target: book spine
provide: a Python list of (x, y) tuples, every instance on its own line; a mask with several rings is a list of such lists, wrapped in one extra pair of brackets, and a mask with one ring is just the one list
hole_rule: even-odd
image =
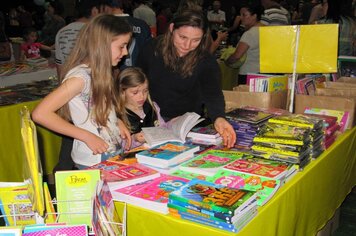
[(253, 140), (255, 142), (266, 142), (266, 143), (270, 142), (284, 144), (296, 145), (303, 146), (305, 144), (304, 142), (300, 140), (286, 139), (275, 138), (259, 137), (254, 137)]
[(214, 213), (213, 212), (209, 212), (209, 214), (203, 213), (201, 211), (197, 211), (180, 206), (174, 204), (168, 203), (169, 211), (171, 212), (175, 212), (177, 213), (182, 212), (189, 213), (189, 214), (197, 216), (215, 221), (217, 221), (227, 223), (231, 223), (231, 221), (230, 220), (226, 220), (216, 217), (214, 217)]
[(288, 156), (293, 157), (300, 157), (302, 153), (290, 151), (274, 148), (267, 147), (256, 145), (251, 146), (252, 150), (264, 152), (277, 153), (279, 154)]
[(313, 129), (314, 127), (314, 125), (312, 124), (308, 124), (296, 122), (291, 121), (283, 120), (272, 118), (271, 117), (268, 121), (268, 122), (273, 123), (279, 124), (283, 124), (291, 126), (302, 127), (309, 128)]

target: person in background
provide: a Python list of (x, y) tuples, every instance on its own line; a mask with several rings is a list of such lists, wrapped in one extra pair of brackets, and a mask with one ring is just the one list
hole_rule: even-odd
[(41, 53), (40, 50), (43, 50), (50, 51), (54, 49), (54, 45), (50, 46), (45, 45), (39, 42), (37, 42), (38, 36), (37, 31), (34, 27), (29, 27), (24, 30), (24, 37), (23, 35), (24, 42), (20, 45), (21, 53), (20, 60), (25, 60), (31, 58), (37, 58), (41, 57)]
[[(74, 47), (79, 33), (83, 26), (91, 20), (94, 17), (99, 14), (100, 0), (81, 0), (76, 7), (77, 13), (77, 20), (67, 25), (58, 31), (55, 42), (55, 60), (58, 77), (61, 77), (62, 68), (64, 64), (70, 53)], [(53, 171), (55, 172), (59, 170), (70, 170), (74, 168), (75, 164), (71, 157), (71, 153), (73, 146), (73, 138), (65, 136), (62, 136), (62, 142), (60, 151), (59, 156), (59, 160)]]
[(168, 28), (169, 23), (171, 20), (173, 14), (172, 13), (171, 8), (169, 4), (164, 2), (159, 2), (161, 3), (157, 3), (157, 11), (158, 13), (156, 18), (157, 30), (157, 35), (160, 35), (165, 33)]
[(195, 112), (205, 117), (205, 107), (207, 110), (207, 116), (214, 125), (215, 129), (220, 133), (224, 141), (224, 145), (231, 147), (235, 144), (236, 138), (236, 134), (233, 128), (225, 118), (225, 105), (220, 83), (221, 76), (220, 69), (214, 56), (209, 53), (210, 37), (210, 29), (202, 11), (186, 10), (175, 16), (166, 33), (150, 41), (139, 54), (138, 65), (148, 77), (149, 83), (149, 90), (153, 100), (160, 106), (162, 118), (167, 121), (175, 117), (182, 115), (187, 112)]
[(251, 0), (242, 5), (240, 12), (242, 24), (245, 26), (245, 31), (242, 36), (236, 47), (235, 51), (225, 62), (228, 64), (232, 64), (241, 58), (246, 54), (246, 61), (242, 65), (239, 70), (238, 80), (238, 84), (246, 84), (247, 73), (259, 73), (260, 68), (259, 57), (259, 27), (263, 25), (260, 21), (261, 19), (261, 14), (263, 13), (263, 9), (259, 2)]
[(145, 141), (142, 131), (142, 127), (149, 127), (158, 126), (162, 127), (166, 125), (166, 123), (160, 115), (160, 109), (157, 104), (151, 100), (148, 89), (148, 80), (146, 76), (142, 71), (142, 70), (136, 67), (131, 67), (123, 70), (116, 81), (116, 87), (119, 92), (120, 109), (121, 113), (119, 116), (124, 117), (123, 119), (132, 134), (132, 140), (131, 149), (142, 145)]
[(64, 9), (62, 3), (57, 0), (55, 1), (48, 2), (47, 10), (45, 16), (45, 24), (42, 29), (41, 31), (40, 40), (43, 44), (47, 45), (51, 45), (55, 44), (55, 40), (57, 32), (67, 24), (61, 15), (63, 13)]
[(289, 12), (278, 3), (277, 0), (261, 0), (261, 3), (265, 10), (261, 18), (261, 23), (272, 26), (275, 25), (290, 25), (291, 23), (291, 18)]
[(130, 43), (128, 55), (126, 56), (120, 64), (120, 69), (123, 69), (127, 67), (135, 66), (136, 64), (137, 58), (140, 50), (149, 39), (151, 39), (151, 33), (150, 28), (147, 23), (143, 20), (133, 17), (125, 13), (123, 7), (122, 0), (108, 0), (103, 2), (103, 11), (106, 13), (112, 14), (116, 16), (124, 19), (132, 26), (133, 30), (133, 36)]
[(134, 8), (133, 13), (133, 17), (143, 20), (149, 25), (151, 31), (152, 37), (155, 37), (157, 34), (156, 15), (156, 14), (152, 9), (151, 7), (146, 4), (144, 0), (133, 0)]
[(349, 0), (328, 0), (328, 8), (326, 18), (317, 22), (318, 23), (338, 23), (339, 25), (338, 51), (338, 55), (349, 56), (356, 56), (356, 18), (353, 14), (352, 9), (352, 2)]
[(313, 6), (311, 12), (308, 22), (308, 24), (315, 24), (316, 22), (324, 17), (325, 17), (325, 15), (323, 5), (321, 0), (312, 0), (311, 2)]
[(215, 32), (219, 31), (221, 27), (223, 27), (226, 22), (226, 18), (225, 13), (224, 11), (220, 10), (221, 6), (221, 2), (217, 0), (215, 0), (214, 2), (213, 0), (213, 5), (212, 10), (208, 11), (207, 16), (207, 18), (210, 24), (210, 29), (214, 32)]
[(42, 100), (32, 113), (32, 119), (39, 124), (55, 132), (74, 138), (72, 153), (72, 158), (79, 170), (94, 165), (112, 156), (117, 155), (123, 152), (124, 140), (128, 140), (125, 147), (130, 147), (131, 139), (129, 131), (120, 124), (120, 120), (116, 115), (118, 107), (117, 92), (114, 87), (114, 81), (112, 77), (112, 66), (116, 66), (127, 53), (127, 49), (132, 33), (132, 27), (121, 18), (105, 14), (95, 17), (83, 27), (78, 37), (76, 44), (64, 65), (61, 78), (61, 85)]
[(78, 35), (83, 26), (92, 18), (99, 14), (99, 10), (100, 2), (99, 0), (81, 0), (76, 7), (78, 16), (77, 20), (67, 25), (59, 30), (56, 35), (55, 42), (55, 59), (58, 77), (59, 75), (60, 77), (61, 69), (67, 58), (74, 47)]

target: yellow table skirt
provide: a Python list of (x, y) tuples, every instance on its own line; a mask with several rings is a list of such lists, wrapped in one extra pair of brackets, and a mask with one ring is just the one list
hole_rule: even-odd
[[(23, 181), (23, 174), (22, 176), (23, 168), (22, 164), (23, 162), (23, 151), (20, 127), (21, 127), (20, 110), (25, 105), (32, 111), (39, 101), (35, 101), (6, 106), (0, 106), (0, 160), (0, 181), (14, 182), (15, 181)], [(57, 164), (61, 141), (61, 137), (56, 135), (44, 128), (37, 126), (37, 132), (39, 144), (39, 150), (42, 162), (43, 174), (51, 174), (54, 167)]]
[[(243, 236), (273, 236), (286, 236), (290, 235), (305, 236), (314, 236), (326, 223), (333, 215), (335, 211), (341, 204), (347, 195), (356, 184), (356, 126), (339, 137), (335, 143), (317, 159), (312, 161), (303, 171), (296, 174), (292, 179), (279, 189), (275, 196), (264, 206), (259, 209), (257, 216), (244, 227), (240, 232), (236, 234), (183, 220), (177, 219), (168, 215), (164, 215), (130, 205), (128, 207), (127, 229), (129, 236), (145, 235), (164, 236), (168, 235), (173, 236), (181, 236), (185, 235), (204, 236), (234, 235)], [(119, 202), (115, 206), (120, 207)]]

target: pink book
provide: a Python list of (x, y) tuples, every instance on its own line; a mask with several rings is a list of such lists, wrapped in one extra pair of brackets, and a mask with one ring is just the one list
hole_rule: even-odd
[(287, 170), (288, 166), (283, 164), (279, 165), (273, 164), (269, 164), (270, 161), (266, 159), (267, 160), (251, 158), (247, 159), (239, 159), (223, 167), (225, 169), (242, 173), (246, 173), (258, 176), (271, 178), (276, 179), (283, 179), (286, 174), (287, 174)]
[(46, 229), (45, 228), (46, 226), (41, 227), (40, 231), (33, 231), (36, 229), (32, 228), (31, 232), (24, 233), (21, 235), (26, 236), (50, 236), (67, 235), (86, 236), (88, 235), (87, 226), (85, 225), (64, 225), (64, 226)]
[(161, 174), (161, 176), (152, 180), (134, 185), (114, 190), (113, 195), (114, 199), (120, 200), (135, 205), (151, 210), (159, 212), (164, 214), (168, 214), (168, 210), (167, 205), (169, 193), (177, 189), (186, 184), (190, 180), (176, 176), (165, 175)]

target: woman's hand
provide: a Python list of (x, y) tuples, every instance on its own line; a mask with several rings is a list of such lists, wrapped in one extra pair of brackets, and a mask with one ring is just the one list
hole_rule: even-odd
[(118, 124), (117, 124), (119, 128), (120, 132), (120, 134), (121, 138), (126, 140), (125, 147), (123, 147), (127, 150), (129, 150), (131, 146), (131, 136), (130, 132), (124, 123), (121, 119), (118, 119)]
[(236, 142), (236, 135), (235, 131), (229, 122), (225, 119), (221, 117), (220, 117), (216, 119), (214, 123), (214, 126), (217, 131), (221, 136), (222, 137), (224, 146), (228, 147), (229, 148), (233, 147)]
[(144, 132), (140, 132), (133, 135), (135, 141), (142, 143), (146, 142), (145, 141), (145, 139), (143, 133)]

